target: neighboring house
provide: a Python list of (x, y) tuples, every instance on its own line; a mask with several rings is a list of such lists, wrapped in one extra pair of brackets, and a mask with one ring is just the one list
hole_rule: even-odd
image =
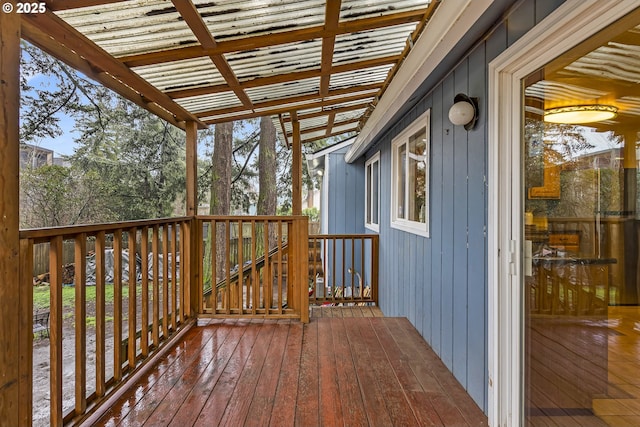
[(351, 164), (344, 163), (344, 156), (353, 143), (353, 137), (342, 142), (325, 147), (307, 156), (307, 160), (310, 173), (321, 175), (320, 220), (322, 234), (364, 233), (365, 231), (362, 221), (364, 214), (364, 198), (356, 195), (364, 195), (364, 177), (362, 161)]
[[(636, 233), (637, 185), (636, 134), (640, 121), (635, 106), (639, 99), (632, 79), (640, 76), (640, 62), (630, 53), (637, 41), (631, 35), (640, 23), (638, 12), (625, 17), (639, 2), (566, 2), (559, 0), (476, 2), (451, 25), (444, 40), (420, 38), (358, 137), (315, 154), (310, 159), (323, 173), (323, 231), (376, 232), (380, 237), (380, 305), (386, 316), (406, 316), (489, 417), (491, 425), (512, 425), (522, 418), (528, 425), (541, 417), (562, 420), (615, 423), (625, 412), (606, 409), (617, 396), (636, 402), (640, 393), (618, 394), (612, 391), (611, 377), (622, 374), (614, 368), (618, 359), (598, 337), (608, 329), (575, 326), (586, 321), (619, 324), (633, 321), (635, 315), (618, 311), (614, 304), (638, 305), (637, 264), (637, 240), (623, 236)], [(585, 132), (589, 129), (622, 136), (624, 147), (593, 155), (590, 184), (575, 180), (571, 193), (595, 201), (588, 216), (557, 217), (554, 211), (572, 212), (560, 193), (559, 179), (563, 169), (550, 164), (533, 144), (554, 132), (526, 126), (551, 120), (551, 107), (575, 104), (616, 104), (617, 119), (596, 119), (597, 123), (560, 121), (572, 131)], [(460, 94), (473, 98), (477, 122), (465, 126), (452, 124), (450, 108), (461, 99)], [(625, 167), (621, 184), (604, 188), (599, 171), (606, 156), (608, 166)], [(621, 201), (621, 217), (603, 218), (598, 193)], [(553, 151), (576, 160), (580, 154), (567, 135)], [(532, 243), (533, 250), (548, 247), (558, 257), (537, 259), (526, 250)], [(456, 10), (452, 2), (443, 2), (440, 18)], [(539, 172), (524, 171), (524, 164), (537, 164)], [(621, 381), (623, 390), (635, 390), (628, 381)], [(334, 160), (346, 150), (343, 163)], [(638, 363), (640, 355), (633, 352), (634, 363)], [(522, 400), (513, 398), (522, 389)]]
[(20, 168), (29, 167), (36, 168), (48, 165), (54, 165), (54, 152), (51, 150), (29, 144), (21, 144), (20, 153)]

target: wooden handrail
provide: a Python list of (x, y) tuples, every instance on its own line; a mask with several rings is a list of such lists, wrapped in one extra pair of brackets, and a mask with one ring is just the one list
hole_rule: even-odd
[[(84, 417), (88, 407), (94, 408), (125, 380), (186, 324), (190, 312), (184, 307), (187, 302), (183, 296), (184, 270), (175, 265), (181, 254), (186, 256), (185, 247), (184, 223), (192, 219), (183, 217), (160, 220), (123, 222), (109, 224), (65, 227), (21, 231), (21, 269), (30, 272), (33, 264), (33, 245), (45, 243), (49, 245), (50, 319), (50, 425), (61, 425), (70, 420)], [(62, 375), (63, 355), (62, 344), (66, 328), (64, 326), (62, 242), (72, 239), (75, 250), (74, 267), (75, 300), (74, 312), (75, 370), (70, 384)], [(95, 240), (96, 288), (95, 364), (91, 368), (95, 373), (95, 392), (88, 394), (86, 385), (87, 371), (87, 327), (85, 321), (87, 304), (86, 287), (87, 283), (86, 262), (88, 239)], [(114, 254), (113, 285), (113, 351), (109, 351), (105, 326), (107, 319), (105, 292), (105, 242), (112, 239)], [(135, 255), (138, 244), (142, 245), (138, 251), (145, 256), (144, 269), (138, 269)], [(113, 376), (106, 379), (105, 364), (107, 357), (113, 357)], [(124, 264), (122, 256), (124, 242), (128, 243), (130, 253), (129, 264)], [(153, 253), (153, 272), (149, 272), (147, 261), (150, 240)], [(162, 278), (158, 267), (160, 246), (162, 246), (163, 263)], [(32, 278), (25, 278), (25, 288), (30, 290)], [(29, 363), (29, 378), (33, 378), (32, 363)], [(127, 300), (128, 310), (123, 310), (123, 297)], [(63, 402), (72, 401), (72, 407), (63, 407)], [(129, 279), (123, 282), (123, 275), (128, 269)], [(30, 396), (24, 403), (30, 407), (32, 401)], [(40, 405), (47, 400), (36, 397)], [(28, 305), (33, 311), (33, 297)], [(152, 320), (146, 313), (153, 311)], [(125, 352), (119, 351), (124, 342)], [(129, 296), (122, 297), (126, 289)], [(142, 293), (140, 302), (138, 288)], [(26, 325), (31, 332), (32, 325)]]
[[(72, 420), (80, 421), (97, 408), (136, 371), (149, 360), (186, 324), (191, 324), (194, 317), (261, 317), (298, 319), (308, 322), (308, 218), (303, 216), (199, 216), (20, 230), (20, 260), (21, 278), (29, 311), (33, 310), (32, 276), (35, 245), (46, 244), (49, 250), (50, 312), (50, 425), (62, 425)], [(95, 361), (90, 367), (95, 373), (95, 391), (86, 385), (88, 355), (94, 348), (87, 345), (88, 326), (79, 320), (74, 324), (75, 367), (72, 379), (63, 376), (63, 339), (67, 329), (63, 324), (66, 308), (63, 303), (63, 242), (72, 240), (74, 249), (75, 319), (85, 319), (87, 303), (95, 302)], [(204, 286), (204, 258), (206, 251), (203, 229), (205, 223), (224, 229), (223, 238), (218, 242), (212, 238), (210, 251), (224, 253), (223, 262), (216, 266), (216, 255), (207, 259), (212, 275), (223, 279), (212, 281), (223, 296), (207, 307)], [(86, 270), (87, 242), (95, 243), (95, 300), (88, 301), (85, 287), (88, 280)], [(113, 311), (108, 311), (105, 254), (110, 241), (113, 245), (114, 254), (113, 285)], [(231, 272), (230, 241), (237, 236), (240, 241), (248, 238), (248, 245), (236, 247), (239, 271)], [(33, 381), (33, 363), (27, 363), (24, 376)], [(22, 409), (31, 408), (33, 396), (29, 393), (25, 397)], [(129, 262), (125, 263), (121, 254), (126, 246), (130, 252)], [(113, 374), (109, 376), (105, 369), (110, 358), (113, 362)], [(21, 325), (20, 329), (32, 335), (32, 324)], [(32, 356), (33, 348), (24, 346), (23, 353)], [(136, 263), (135, 253), (141, 254), (141, 264)], [(47, 400), (36, 396), (40, 405)], [(21, 317), (33, 319), (30, 313)], [(113, 320), (113, 328), (106, 327)]]

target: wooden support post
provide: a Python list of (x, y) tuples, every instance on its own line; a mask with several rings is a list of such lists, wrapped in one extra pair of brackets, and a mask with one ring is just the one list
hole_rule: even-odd
[[(28, 307), (21, 308), (19, 262), (20, 247), (19, 234), (19, 97), (20, 15), (13, 13), (0, 13), (0, 107), (1, 111), (0, 116), (0, 277), (2, 281), (0, 288), (0, 326), (0, 420), (7, 425), (31, 425), (31, 419), (21, 416), (26, 408), (31, 408), (31, 394), (21, 390), (31, 384), (32, 373), (30, 368), (21, 375), (21, 364), (28, 362), (27, 356), (20, 353), (25, 347), (22, 343), (32, 331), (6, 325), (28, 325), (31, 321), (31, 313), (28, 319), (16, 319), (16, 315), (25, 316), (30, 311)], [(26, 397), (27, 402), (21, 401), (21, 396)], [(15, 10), (15, 1), (8, 1), (13, 5)]]
[(308, 275), (309, 271), (308, 261), (309, 263), (308, 234), (308, 217), (304, 216), (299, 220), (297, 220), (297, 224), (298, 232), (296, 233), (297, 239), (297, 247), (296, 256), (300, 256), (300, 260), (296, 263), (298, 266), (298, 272), (297, 276), (299, 281), (300, 313), (300, 321), (304, 323), (309, 323), (309, 294), (308, 290), (309, 286), (309, 279)]
[(302, 152), (301, 147), (300, 124), (297, 118), (297, 114), (294, 112), (291, 113), (293, 127), (292, 158), (292, 215), (302, 215)]
[(187, 195), (186, 204), (186, 216), (193, 216), (197, 215), (198, 204), (197, 195), (197, 122), (186, 122), (186, 191)]
[(198, 212), (197, 187), (197, 122), (188, 122), (186, 125), (186, 157), (187, 169), (186, 173), (187, 193), (187, 200), (186, 215), (192, 217), (191, 223), (181, 229), (186, 232), (184, 236), (188, 239), (187, 245), (182, 246), (188, 250), (182, 260), (188, 268), (188, 272), (185, 276), (181, 285), (188, 288), (188, 303), (187, 312), (189, 316), (196, 316), (201, 310), (201, 306), (198, 302), (200, 287), (199, 255), (198, 250), (199, 246), (198, 241), (200, 234), (199, 228), (201, 223), (195, 218)]

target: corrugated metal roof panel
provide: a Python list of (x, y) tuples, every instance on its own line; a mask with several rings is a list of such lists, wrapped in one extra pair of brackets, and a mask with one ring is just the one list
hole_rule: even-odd
[(336, 36), (336, 40), (334, 49), (333, 64), (336, 65), (355, 62), (374, 58), (398, 55), (402, 52), (405, 47), (407, 41), (407, 37), (415, 28), (416, 24), (409, 24), (358, 32), (352, 34), (340, 35)]
[(199, 6), (200, 11), (208, 28), (217, 40), (227, 40), (236, 39), (248, 36), (266, 35), (289, 30), (324, 24), (325, 0), (278, 0), (274, 1), (256, 0), (249, 1), (245, 0), (226, 0), (222, 2), (212, 2), (208, 0), (199, 0), (193, 3)]
[[(366, 61), (399, 57), (405, 49), (407, 38), (414, 30), (430, 3), (425, 0), (341, 0), (339, 13), (340, 25), (337, 33), (323, 32), (333, 24), (325, 22), (327, 10), (332, 11), (325, 0), (192, 0), (202, 21), (187, 14), (183, 17), (170, 0), (126, 0), (94, 6), (54, 12), (61, 18), (116, 58), (128, 57), (124, 65), (136, 65), (132, 70), (156, 89), (176, 98), (174, 105), (154, 93), (154, 102), (176, 115), (195, 114), (228, 108), (233, 110), (202, 120), (216, 120), (285, 111), (297, 111), (303, 129), (326, 127), (329, 113), (336, 109), (353, 108), (357, 111), (337, 113), (334, 122), (355, 121), (366, 111), (360, 105), (372, 102), (394, 64), (382, 65), (336, 74), (333, 68)], [(307, 76), (321, 72), (330, 74), (329, 90), (343, 92), (338, 96), (320, 95), (322, 78)], [(190, 25), (197, 31), (202, 22), (210, 32), (209, 51), (203, 49)], [(121, 81), (142, 95), (153, 90), (129, 76)], [(333, 55), (323, 57), (323, 45), (335, 35)], [(368, 92), (352, 92), (357, 85), (380, 85)], [(395, 15), (392, 20), (376, 19), (387, 15)], [(96, 62), (109, 65), (109, 59), (101, 58)], [(341, 33), (348, 26), (355, 32)], [(282, 128), (278, 119), (274, 118), (278, 129)], [(282, 83), (261, 85), (275, 80)], [(294, 102), (287, 98), (305, 98)], [(69, 6), (60, 2), (59, 9)], [(332, 61), (322, 66), (323, 59)], [(109, 70), (117, 70), (121, 63)], [(334, 127), (340, 129), (347, 124)]]
[(176, 100), (183, 107), (197, 114), (201, 112), (210, 110), (235, 107), (242, 105), (242, 104), (233, 91), (214, 94), (183, 98)]
[(136, 72), (154, 86), (163, 91), (205, 86), (226, 84), (226, 82), (212, 62), (210, 58), (206, 57), (159, 64), (151, 66), (138, 67), (134, 68)]
[(430, 3), (422, 0), (380, 0), (372, 1), (350, 0), (343, 0), (341, 5), (340, 20), (346, 21), (376, 16), (380, 16), (385, 14), (407, 10), (412, 10), (426, 7)]
[(376, 82), (384, 82), (388, 74), (392, 67), (392, 65), (382, 65), (382, 66), (347, 72), (334, 74), (331, 76), (330, 89), (333, 90), (352, 87), (352, 86), (368, 84)]
[(129, 0), (104, 5), (57, 12), (60, 17), (108, 52), (116, 57), (198, 44), (196, 37), (170, 1), (164, 0)]
[(244, 81), (255, 78), (266, 77), (276, 74), (282, 74), (313, 69), (319, 69), (321, 64), (321, 52), (322, 44), (321, 40), (313, 40), (308, 42), (299, 42), (240, 52), (228, 54), (226, 56), (228, 62), (234, 69), (239, 80)]
[(313, 78), (305, 79), (253, 88), (247, 88), (246, 92), (254, 103), (275, 99), (278, 99), (290, 96), (304, 95), (314, 93), (319, 93), (320, 77), (315, 77)]

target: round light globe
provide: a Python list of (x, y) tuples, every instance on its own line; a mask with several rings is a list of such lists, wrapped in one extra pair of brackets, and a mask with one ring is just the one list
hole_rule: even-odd
[(473, 105), (466, 101), (460, 101), (453, 104), (449, 111), (448, 117), (451, 122), (455, 125), (465, 125), (469, 123), (474, 117), (474, 109)]

